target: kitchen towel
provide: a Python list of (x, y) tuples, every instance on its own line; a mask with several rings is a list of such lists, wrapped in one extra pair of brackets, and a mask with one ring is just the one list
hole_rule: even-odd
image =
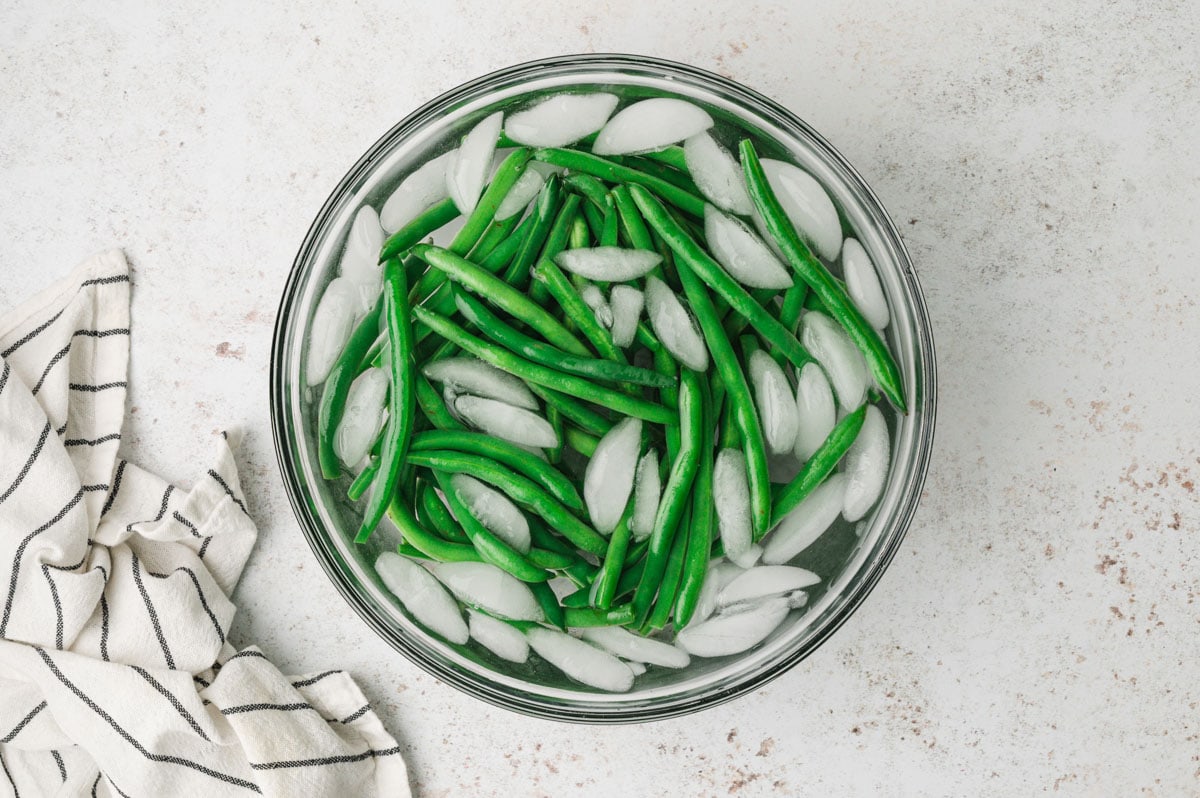
[(112, 251), (92, 257), (66, 278), (0, 320), (0, 794), (48, 796), (338, 796), (409, 796), (406, 770), (399, 748), (348, 674), (338, 671), (285, 677), (256, 647), (235, 651), (226, 638), (235, 610), (229, 598), (257, 536), (237, 476), (229, 435), (215, 439), (216, 456), (200, 467), (192, 489), (179, 488), (125, 460), (121, 446), (130, 340), (129, 269), (122, 252)]

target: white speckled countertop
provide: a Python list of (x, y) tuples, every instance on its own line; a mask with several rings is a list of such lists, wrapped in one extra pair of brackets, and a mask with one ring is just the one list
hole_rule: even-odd
[[(0, 13), (0, 308), (11, 307), (94, 250), (121, 245), (134, 265), (131, 413), (123, 448), (152, 470), (189, 484), (213, 429), (243, 427), (242, 476), (262, 536), (236, 595), (235, 644), (258, 643), (287, 671), (349, 668), (403, 744), (419, 796), (607, 795), (1200, 795), (1200, 511), (1193, 485), (1200, 477), (1197, 342), (1200, 338), (1200, 76), (1200, 11), (1189, 1), (1022, 3), (873, 0), (844, 4), (574, 2), (447, 3), (181, 2), (171, 14), (138, 2), (75, 5), (15, 0)], [(332, 187), (363, 150), (417, 104), (480, 73), (531, 58), (582, 50), (654, 54), (718, 71), (778, 99), (816, 127), (858, 167), (902, 228), (930, 302), (941, 377), (936, 453), (922, 505), (903, 549), (865, 605), (823, 649), (762, 691), (693, 717), (637, 727), (581, 728), (527, 719), (475, 701), (425, 675), (375, 637), (333, 590), (300, 534), (276, 471), (267, 410), (268, 353), (279, 292), (305, 230)]]

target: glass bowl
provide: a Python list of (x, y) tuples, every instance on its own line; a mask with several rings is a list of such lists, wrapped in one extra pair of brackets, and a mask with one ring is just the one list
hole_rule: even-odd
[[(271, 410), (279, 465), (296, 515), (316, 557), (347, 601), (383, 639), (429, 673), (472, 695), (511, 710), (551, 719), (591, 723), (636, 722), (682, 715), (722, 703), (760, 687), (803, 659), (839, 628), (869, 593), (895, 554), (917, 507), (931, 452), (936, 394), (934, 351), (926, 307), (908, 255), (896, 228), (871, 190), (845, 159), (808, 125), (770, 99), (719, 76), (689, 66), (641, 56), (577, 54), (512, 66), (469, 82), (425, 104), (393, 127), (353, 165), (322, 207), (303, 242), (284, 289), (276, 325), (271, 364)], [(722, 128), (733, 121), (758, 135), (762, 156), (792, 159), (822, 182), (838, 207), (845, 231), (859, 239), (876, 265), (892, 316), (885, 338), (902, 371), (910, 409), (907, 415), (888, 414), (893, 463), (882, 498), (863, 523), (839, 522), (793, 562), (817, 572), (824, 579), (803, 610), (796, 610), (764, 643), (742, 654), (712, 659), (696, 658), (683, 670), (651, 668), (628, 693), (608, 694), (574, 683), (532, 654), (528, 664), (515, 667), (473, 643), (453, 646), (431, 636), (416, 625), (377, 578), (372, 565), (378, 553), (394, 547), (396, 540), (381, 530), (363, 547), (351, 543), (360, 515), (345, 497), (345, 485), (323, 481), (317, 462), (315, 428), (317, 393), (301, 382), (304, 344), (319, 295), (333, 275), (355, 211), (366, 201), (378, 208), (401, 178), (427, 158), (449, 148), (479, 118), (533, 95), (584, 86), (634, 97), (645, 92), (673, 94), (704, 106)]]

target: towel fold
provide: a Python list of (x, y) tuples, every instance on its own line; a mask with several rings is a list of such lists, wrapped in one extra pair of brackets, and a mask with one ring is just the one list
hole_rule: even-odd
[(351, 678), (342, 671), (286, 677), (254, 646), (237, 651), (225, 640), (236, 609), (229, 598), (257, 536), (233, 463), (233, 435), (222, 434), (190, 490), (170, 484), (120, 456), (130, 341), (128, 265), (119, 250), (92, 257), (64, 279), (0, 320), (0, 794), (7, 785), (15, 795), (225, 796), (256, 793), (274, 796), (408, 796), (407, 773), (398, 747)]

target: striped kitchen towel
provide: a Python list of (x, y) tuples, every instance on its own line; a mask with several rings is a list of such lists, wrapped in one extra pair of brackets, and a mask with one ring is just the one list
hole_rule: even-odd
[(227, 435), (216, 440), (216, 457), (190, 490), (172, 485), (123, 458), (120, 443), (125, 403), (130, 334), (128, 266), (121, 252), (93, 256), (68, 277), (0, 320), (0, 795), (215, 796), (258, 794), (277, 796), (408, 796), (407, 774), (399, 748), (348, 674), (338, 671), (286, 677), (253, 646), (237, 651), (225, 640), (235, 609), (228, 599), (257, 536), (239, 482)]

